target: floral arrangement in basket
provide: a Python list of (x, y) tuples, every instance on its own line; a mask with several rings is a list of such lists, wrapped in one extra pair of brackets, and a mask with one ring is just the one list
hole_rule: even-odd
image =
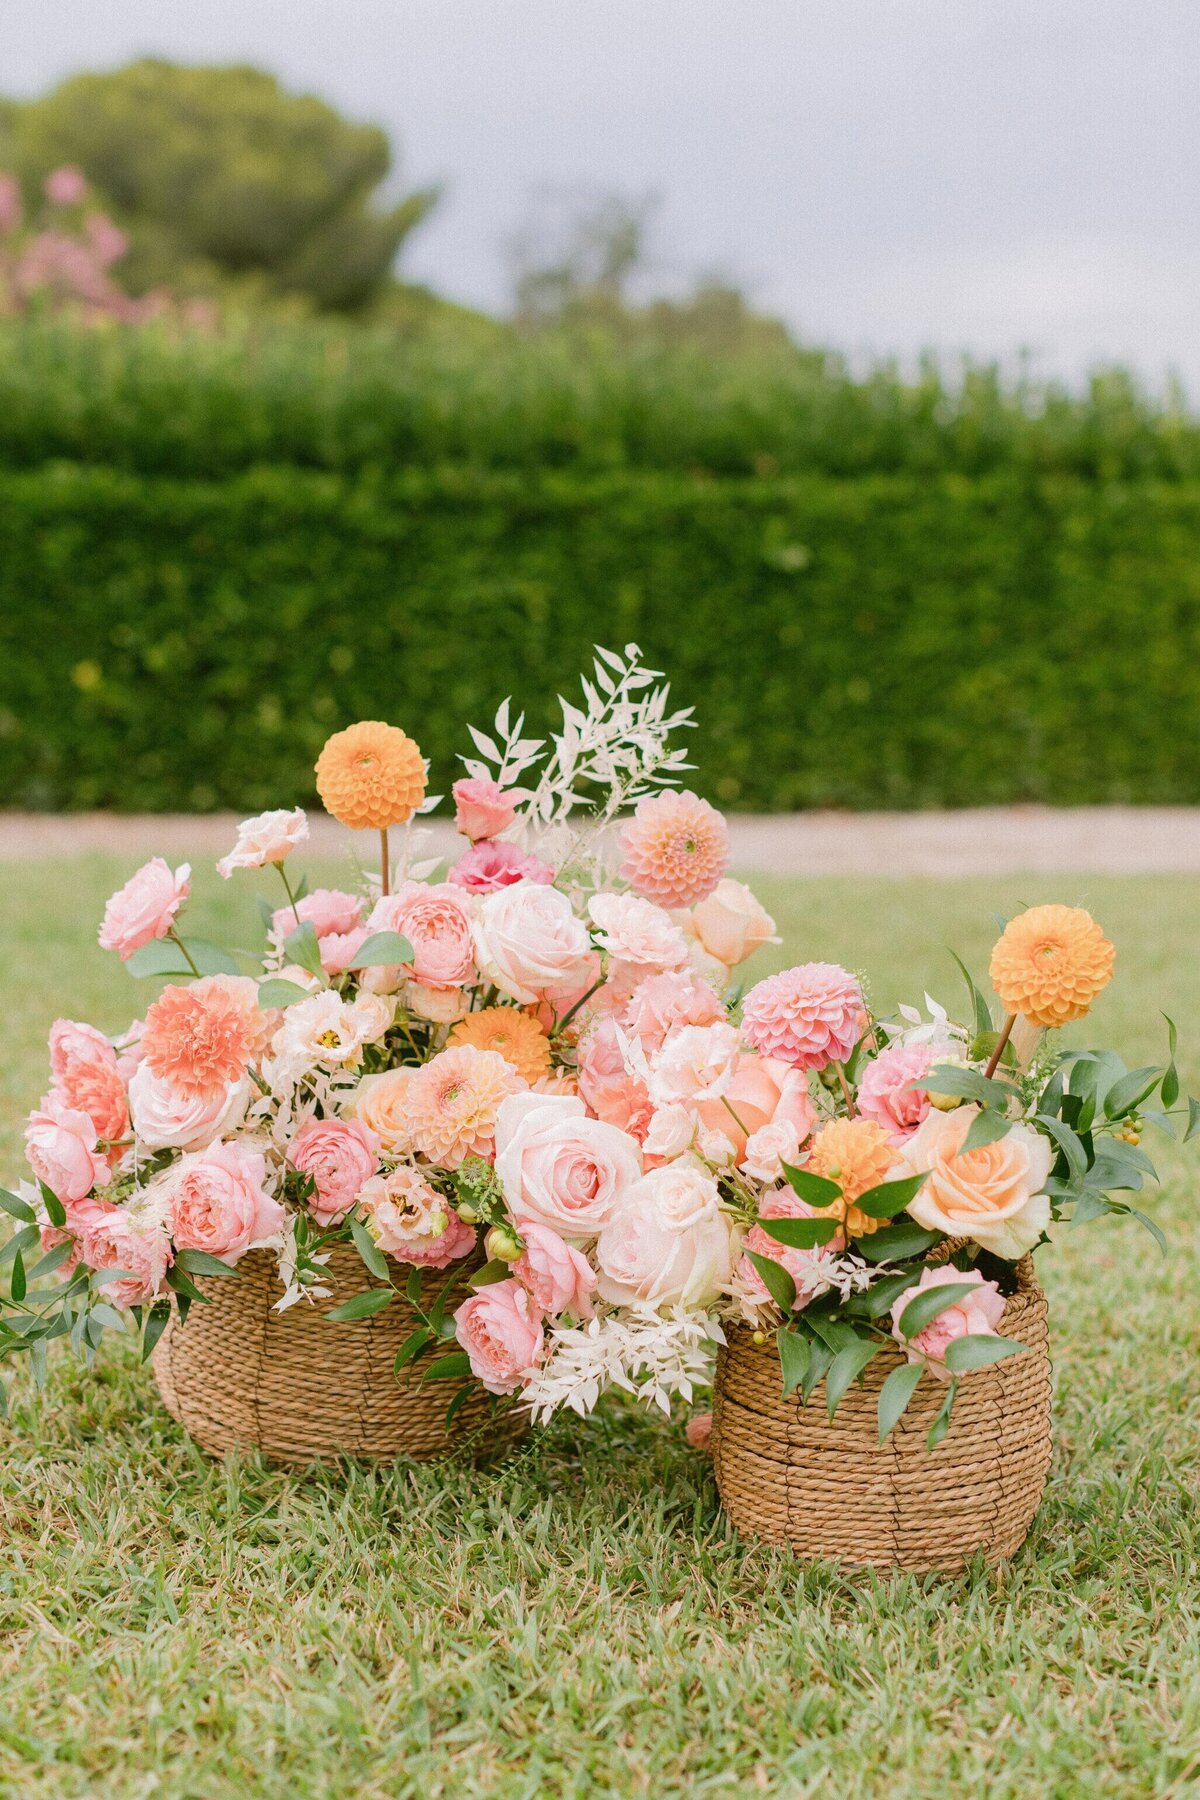
[[(218, 872), (271, 871), (284, 890), (279, 906), (263, 900), (264, 949), (232, 952), (188, 933), (189, 869), (152, 859), (108, 903), (99, 938), (135, 975), (166, 980), (157, 997), (119, 1038), (63, 1018), (50, 1031), (51, 1086), (25, 1132), (32, 1179), (0, 1199), (19, 1227), (2, 1250), (12, 1273), (0, 1320), (0, 1353), (30, 1352), (38, 1365), (57, 1336), (90, 1358), (105, 1329), (133, 1320), (147, 1355), (169, 1319), (205, 1298), (197, 1279), (232, 1275), (247, 1251), (269, 1249), (279, 1260), (279, 1309), (331, 1297), (325, 1270), (333, 1245), (353, 1245), (371, 1279), (328, 1312), (333, 1319), (366, 1319), (403, 1294), (420, 1321), (395, 1358), (447, 1383), (451, 1412), (476, 1382), (545, 1419), (564, 1405), (584, 1414), (612, 1387), (664, 1408), (693, 1396), (730, 1319), (776, 1331), (786, 1388), (825, 1386), (830, 1411), (881, 1346), (899, 1340), (911, 1360), (885, 1383), (880, 1428), (891, 1428), (925, 1369), (949, 1385), (935, 1435), (944, 1430), (958, 1377), (1021, 1348), (996, 1334), (1014, 1264), (1062, 1219), (1138, 1212), (1131, 1199), (1153, 1168), (1137, 1140), (1145, 1120), (1167, 1129), (1180, 1094), (1174, 1067), (1128, 1071), (1111, 1052), (1061, 1051), (1044, 1030), (1081, 1016), (1112, 974), (1113, 950), (1086, 912), (1036, 907), (1005, 927), (991, 969), (1007, 1018), (998, 1032), (974, 983), (970, 1024), (954, 1024), (941, 1008), (880, 1021), (851, 972), (816, 961), (761, 980), (741, 1001), (732, 973), (775, 929), (748, 887), (728, 877), (728, 831), (718, 811), (676, 783), (688, 765), (670, 738), (690, 721), (633, 645), (604, 652), (549, 742), (529, 739), (506, 701), (452, 791), (464, 850), (443, 878), (418, 819), (437, 805), (418, 746), (395, 726), (366, 721), (332, 736), (315, 766), (321, 801), (348, 828), (379, 833), (379, 867), (345, 888), (310, 890), (290, 872), (309, 831), (299, 808), (246, 820)], [(469, 1257), (472, 1294), (449, 1313), (445, 1288)]]

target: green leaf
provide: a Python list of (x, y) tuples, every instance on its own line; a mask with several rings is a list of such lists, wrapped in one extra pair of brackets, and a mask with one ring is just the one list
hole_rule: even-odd
[(326, 1320), (336, 1322), (358, 1321), (371, 1317), (385, 1309), (392, 1302), (394, 1291), (391, 1287), (366, 1290), (353, 1296), (348, 1300), (325, 1314)]
[(1116, 1082), (1124, 1078), (1127, 1072), (1125, 1063), (1114, 1051), (1081, 1053), (1074, 1061), (1070, 1073), (1070, 1093), (1081, 1100), (1080, 1112), (1072, 1124), (1081, 1136), (1089, 1129), (1097, 1110), (1101, 1108), (1109, 1091)]
[(883, 1182), (865, 1190), (853, 1203), (856, 1208), (872, 1219), (889, 1219), (906, 1208), (928, 1178), (928, 1171), (916, 1175)]
[(239, 1271), (213, 1255), (197, 1249), (182, 1249), (177, 1252), (174, 1266), (185, 1271), (188, 1275), (239, 1278)]
[(1200, 1101), (1193, 1097), (1188, 1097), (1188, 1123), (1182, 1140), (1187, 1143), (1200, 1129)]
[(422, 1294), (422, 1268), (418, 1265), (413, 1265), (408, 1276), (405, 1287), (405, 1296), (411, 1306), (419, 1308)]
[(147, 1314), (143, 1328), (141, 1348), (141, 1362), (148, 1360), (167, 1325), (170, 1317), (169, 1308), (155, 1308)]
[(283, 949), (287, 959), (324, 981), (325, 977), (320, 957), (319, 940), (311, 920), (306, 920), (284, 939)]
[(842, 1190), (837, 1183), (815, 1174), (783, 1163), (782, 1167), (789, 1182), (796, 1194), (807, 1203), (817, 1209), (826, 1208), (841, 1198)]
[[(136, 978), (168, 975), (191, 979), (195, 973), (174, 941), (165, 939), (155, 940), (132, 953), (125, 963), (126, 970)], [(188, 952), (201, 976), (221, 973), (237, 975), (240, 971), (237, 960), (221, 947), (206, 940), (184, 940)]]
[(853, 1295), (845, 1304), (844, 1309), (848, 1315), (856, 1317), (877, 1318), (890, 1309), (892, 1305), (908, 1287), (915, 1285), (918, 1278), (918, 1270), (907, 1268), (885, 1277), (864, 1292)]
[(394, 1372), (397, 1374), (422, 1351), (433, 1338), (433, 1333), (425, 1326), (418, 1328), (406, 1338), (397, 1350), (394, 1360)]
[(27, 1282), (24, 1262), (22, 1254), (19, 1250), (14, 1256), (12, 1266), (10, 1285), (12, 1299), (18, 1303), (24, 1300), (27, 1290)]
[(11, 1259), (23, 1254), (25, 1250), (40, 1242), (40, 1233), (37, 1225), (26, 1225), (0, 1248), (0, 1266)]
[(51, 1224), (57, 1228), (62, 1228), (66, 1223), (66, 1211), (62, 1201), (58, 1198), (44, 1181), (38, 1181), (47, 1215)]
[(0, 1189), (0, 1208), (19, 1220), (33, 1224), (36, 1220), (36, 1214), (33, 1208), (22, 1198), (4, 1189)]
[(1065, 1158), (1071, 1179), (1075, 1182), (1081, 1182), (1088, 1171), (1087, 1154), (1077, 1134), (1066, 1124), (1050, 1115), (1040, 1112), (1035, 1115), (1034, 1123), (1053, 1139)]
[(55, 1271), (76, 1252), (74, 1242), (64, 1242), (54, 1247), (41, 1257), (28, 1273), (29, 1280), (36, 1283)]
[(934, 1319), (977, 1289), (979, 1283), (951, 1282), (925, 1288), (907, 1305), (899, 1321), (899, 1333), (909, 1343)]
[(512, 1272), (510, 1265), (498, 1259), (493, 1259), (487, 1263), (470, 1278), (469, 1285), (476, 1290), (509, 1278)]
[(953, 1406), (957, 1391), (957, 1382), (953, 1378), (949, 1385), (944, 1402), (930, 1428), (927, 1438), (927, 1448), (932, 1451), (943, 1441), (949, 1429)]
[(260, 982), (258, 988), (258, 1005), (265, 1009), (276, 1009), (288, 1007), (295, 1003), (312, 997), (308, 990), (299, 984), (279, 977), (271, 977)]
[(354, 1243), (364, 1264), (371, 1273), (380, 1279), (386, 1281), (390, 1280), (388, 1265), (385, 1257), (375, 1242), (362, 1219), (356, 1216), (350, 1219), (351, 1231)]
[(965, 964), (952, 949), (948, 952), (960, 970), (966, 983), (971, 997), (974, 1015), (974, 1028), (976, 1033), (988, 1032), (994, 1028), (990, 1008), (984, 996), (979, 989)]
[(403, 965), (411, 963), (414, 954), (412, 944), (401, 935), (393, 931), (387, 930), (371, 934), (353, 957), (352, 967), (356, 969), (372, 967)]
[(1004, 1113), (990, 1108), (983, 1108), (971, 1123), (959, 1153), (964, 1154), (997, 1141), (1008, 1134), (1012, 1123)]
[(761, 1277), (771, 1296), (784, 1312), (790, 1312), (795, 1300), (795, 1286), (792, 1276), (778, 1262), (747, 1249), (746, 1254)]
[(1003, 1337), (986, 1334), (964, 1336), (954, 1340), (947, 1346), (944, 1357), (945, 1365), (953, 1374), (960, 1374), (988, 1366), (1015, 1355), (1027, 1353), (1030, 1347)]
[(1114, 1084), (1104, 1098), (1104, 1114), (1110, 1120), (1115, 1120), (1137, 1110), (1138, 1105), (1148, 1097), (1161, 1080), (1161, 1071), (1156, 1067), (1146, 1066), (1135, 1070)]
[(465, 1352), (457, 1352), (437, 1359), (425, 1370), (422, 1380), (461, 1379), (471, 1374), (470, 1359)]
[(783, 1325), (776, 1331), (776, 1342), (780, 1360), (783, 1382), (782, 1393), (785, 1400), (803, 1380), (808, 1371), (811, 1353), (811, 1341)]
[(811, 1342), (808, 1367), (801, 1384), (802, 1401), (806, 1404), (831, 1365), (835, 1352), (822, 1342)]
[(883, 1443), (899, 1421), (919, 1383), (923, 1372), (923, 1365), (919, 1362), (910, 1363), (905, 1362), (893, 1370), (886, 1378), (879, 1394), (877, 1406), (879, 1442)]
[(935, 1063), (927, 1075), (909, 1084), (911, 1089), (969, 1099), (997, 1110), (1004, 1110), (1016, 1091), (1011, 1084), (994, 1077), (989, 1078), (973, 1068)]
[(1130, 1215), (1149, 1232), (1158, 1244), (1161, 1251), (1164, 1256), (1168, 1254), (1168, 1242), (1160, 1227), (1152, 1218), (1137, 1208), (1130, 1208)]
[(827, 1373), (825, 1382), (828, 1416), (832, 1421), (837, 1408), (849, 1387), (884, 1346), (872, 1340), (860, 1338), (838, 1351)]
[(1168, 1109), (1174, 1105), (1179, 1096), (1180, 1088), (1178, 1073), (1176, 1065), (1177, 1041), (1177, 1030), (1174, 1022), (1169, 1016), (1163, 1014), (1168, 1028), (1169, 1052), (1169, 1064), (1163, 1075), (1160, 1093), (1163, 1104)]
[(823, 1218), (759, 1218), (755, 1221), (769, 1235), (782, 1244), (795, 1248), (814, 1248), (828, 1243), (841, 1228), (837, 1219)]
[(943, 1241), (944, 1234), (938, 1231), (924, 1228), (909, 1220), (886, 1226), (856, 1243), (856, 1253), (871, 1262), (905, 1260), (919, 1255)]
[[(185, 1315), (184, 1300), (189, 1304), (193, 1301), (207, 1303), (209, 1299), (176, 1264), (168, 1270), (166, 1278), (168, 1286), (180, 1296), (181, 1324)], [(114, 1271), (103, 1271), (93, 1277), (93, 1285), (98, 1285), (112, 1278)]]

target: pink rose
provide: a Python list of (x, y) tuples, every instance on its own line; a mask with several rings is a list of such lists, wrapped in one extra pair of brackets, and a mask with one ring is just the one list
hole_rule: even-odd
[(511, 1095), (501, 1105), (497, 1122), (495, 1170), (520, 1231), (527, 1223), (542, 1225), (570, 1239), (591, 1239), (605, 1226), (627, 1187), (642, 1174), (642, 1158), (636, 1140), (609, 1124), (586, 1117), (583, 1099), (523, 1093)]
[(346, 932), (331, 932), (319, 938), (319, 952), (322, 968), (327, 976), (333, 978), (355, 968), (355, 958), (371, 934), (369, 927), (360, 926)]
[(153, 1221), (139, 1219), (135, 1213), (123, 1207), (89, 1211), (81, 1233), (82, 1259), (87, 1266), (96, 1271), (113, 1268), (129, 1271), (125, 1277), (103, 1284), (104, 1298), (121, 1309), (142, 1304), (152, 1299), (161, 1291), (167, 1268), (173, 1259), (170, 1241), (166, 1232)]
[(685, 1026), (672, 1033), (652, 1062), (649, 1088), (656, 1106), (679, 1104), (695, 1106), (710, 1100), (718, 1102), (729, 1086), (741, 1053), (736, 1030), (727, 1021), (706, 1026)]
[(456, 804), (455, 828), (473, 842), (495, 838), (512, 824), (516, 816), (516, 801), (511, 791), (505, 790), (493, 779), (478, 777), (461, 779), (452, 784), (452, 793)]
[(372, 1176), (359, 1191), (358, 1204), (366, 1227), (378, 1247), (386, 1254), (413, 1265), (441, 1269), (472, 1251), (476, 1243), (475, 1229), (465, 1224), (419, 1170), (402, 1164), (387, 1173)]
[(594, 1116), (642, 1141), (649, 1126), (653, 1109), (645, 1084), (627, 1070), (619, 1026), (610, 1015), (597, 1020), (581, 1038), (578, 1049), (578, 1083), (581, 1096)]
[(540, 885), (550, 885), (554, 879), (554, 870), (534, 856), (522, 851), (512, 844), (482, 841), (473, 845), (459, 860), (449, 872), (449, 881), (474, 893), (489, 893), (522, 881), (530, 881)]
[(282, 864), (294, 849), (308, 840), (309, 828), (303, 808), (270, 810), (240, 823), (234, 850), (216, 864), (218, 873), (227, 880), (235, 870), (260, 868), (268, 864)]
[(543, 1320), (535, 1302), (519, 1281), (508, 1279), (485, 1287), (461, 1304), (453, 1315), (458, 1341), (469, 1357), (473, 1374), (489, 1392), (498, 1395), (512, 1394), (521, 1384), (521, 1375), (535, 1366), (544, 1354)]
[(361, 1120), (312, 1119), (301, 1128), (292, 1141), (288, 1159), (293, 1167), (312, 1176), (316, 1187), (307, 1204), (320, 1224), (326, 1226), (340, 1220), (354, 1203), (364, 1184), (376, 1171), (380, 1147), (378, 1138)]
[(294, 908), (289, 904), (276, 910), (272, 918), (273, 931), (279, 938), (287, 938), (297, 927), (297, 914), (300, 923), (311, 922), (319, 940), (331, 934), (347, 934), (361, 923), (364, 903), (359, 897), (337, 890), (320, 888), (300, 898)]
[(667, 912), (650, 901), (631, 893), (602, 893), (593, 896), (588, 905), (588, 912), (597, 930), (597, 943), (617, 966), (617, 972), (609, 976), (620, 985), (622, 974), (630, 987), (648, 975), (679, 968), (687, 962), (687, 944), (682, 932)]
[(127, 1085), (142, 1062), (144, 1053), (142, 1043), (144, 1031), (144, 1021), (140, 1019), (133, 1019), (123, 1034), (119, 1034), (115, 1041), (118, 1071)]
[(696, 936), (707, 952), (730, 969), (741, 963), (763, 944), (774, 940), (775, 923), (746, 885), (731, 878), (723, 878), (712, 893), (692, 909), (691, 924)]
[(909, 1086), (928, 1074), (935, 1056), (932, 1045), (917, 1043), (911, 1045), (897, 1044), (885, 1049), (873, 1060), (867, 1063), (859, 1078), (857, 1101), (859, 1113), (884, 1127), (897, 1145), (905, 1143), (931, 1109), (927, 1092)]
[(533, 1004), (549, 993), (584, 981), (591, 965), (592, 948), (586, 926), (574, 915), (569, 898), (558, 889), (525, 879), (484, 897), (475, 931), (476, 949), (480, 969), (486, 978), (521, 1005)]
[(513, 1273), (529, 1291), (543, 1313), (554, 1318), (568, 1312), (583, 1320), (593, 1316), (592, 1294), (596, 1286), (596, 1275), (581, 1252), (564, 1242), (557, 1232), (528, 1221), (522, 1227), (523, 1252), (513, 1265)]
[(190, 865), (184, 863), (173, 873), (163, 858), (155, 857), (149, 861), (119, 890), (108, 901), (98, 936), (100, 948), (117, 951), (123, 962), (148, 942), (166, 937), (190, 891)]
[(125, 1084), (118, 1069), (116, 1052), (108, 1040), (89, 1026), (60, 1018), (50, 1029), (50, 1053), (54, 1094), (70, 1109), (86, 1113), (91, 1120), (101, 1141), (114, 1146), (127, 1134), (129, 1123)]
[(233, 1267), (246, 1251), (260, 1246), (280, 1232), (286, 1221), (285, 1209), (267, 1192), (265, 1156), (237, 1143), (224, 1143), (183, 1157), (152, 1185), (167, 1201), (175, 1247), (203, 1250)]
[(56, 1081), (62, 1079), (73, 1065), (82, 1062), (101, 1062), (116, 1067), (117, 1057), (111, 1041), (89, 1024), (60, 1018), (52, 1024), (49, 1035), (49, 1051), (52, 1076)]
[(676, 1305), (695, 1310), (711, 1304), (732, 1279), (730, 1220), (721, 1207), (717, 1183), (702, 1166), (683, 1160), (653, 1169), (627, 1188), (597, 1240), (595, 1255), (599, 1272), (598, 1291), (603, 1299), (618, 1306), (645, 1303), (659, 1307)]
[(395, 893), (378, 900), (368, 920), (370, 932), (395, 931), (413, 944), (413, 959), (404, 969), (419, 986), (440, 990), (459, 988), (471, 981), (475, 974), (471, 915), (468, 904), (456, 888), (447, 883), (432, 885), (408, 881)]
[[(950, 1265), (924, 1269), (919, 1282), (902, 1293), (891, 1307), (893, 1333), (910, 1362), (921, 1362), (940, 1380), (950, 1380), (950, 1372), (945, 1365), (945, 1352), (950, 1343), (967, 1335), (995, 1335), (1005, 1309), (1005, 1302), (995, 1282), (985, 1281), (978, 1271), (962, 1272)], [(906, 1307), (920, 1293), (934, 1287), (963, 1283), (971, 1285), (972, 1291), (944, 1310), (909, 1341), (901, 1335), (900, 1321)]]
[(639, 984), (625, 1006), (620, 1020), (628, 1033), (637, 1039), (648, 1055), (661, 1048), (667, 1038), (677, 1027), (712, 1025), (726, 1020), (726, 1012), (714, 990), (706, 981), (689, 972), (672, 972), (651, 976)]
[(86, 1199), (93, 1189), (108, 1182), (110, 1174), (108, 1163), (97, 1151), (98, 1134), (92, 1120), (86, 1112), (69, 1107), (52, 1093), (42, 1101), (41, 1107), (30, 1115), (25, 1134), (27, 1160), (34, 1173), (68, 1208)]
[[(830, 1285), (828, 1270), (830, 1259), (844, 1247), (844, 1234), (839, 1232), (826, 1244), (807, 1249), (785, 1246), (756, 1223), (743, 1240), (743, 1249), (776, 1262), (791, 1275), (796, 1291), (796, 1305), (802, 1307), (826, 1291)], [(759, 1216), (763, 1218), (812, 1218), (815, 1211), (786, 1184), (764, 1195), (759, 1204)], [(768, 1305), (771, 1301), (769, 1290), (748, 1255), (742, 1255), (738, 1272), (742, 1289), (754, 1305)]]
[(251, 1093), (249, 1080), (230, 1081), (214, 1091), (180, 1090), (167, 1079), (156, 1076), (144, 1062), (136, 1069), (129, 1086), (129, 1100), (134, 1133), (144, 1148), (153, 1151), (165, 1149), (198, 1150), (241, 1123)]

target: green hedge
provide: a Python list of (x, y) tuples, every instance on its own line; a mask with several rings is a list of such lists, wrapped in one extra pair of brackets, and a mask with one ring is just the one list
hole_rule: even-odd
[(0, 779), (7, 806), (251, 809), (311, 799), (311, 763), (327, 732), (358, 717), (388, 717), (418, 736), (444, 788), (465, 745), (464, 720), (484, 721), (510, 690), (545, 724), (554, 689), (572, 689), (592, 643), (637, 640), (699, 712), (697, 785), (718, 801), (744, 808), (962, 805), (1017, 800), (1198, 802), (1200, 794), (1200, 480), (1111, 480), (1010, 468), (989, 473), (731, 474), (652, 468), (527, 470), (474, 467), (321, 470), (280, 464), (248, 467), (211, 480), (63, 462), (0, 471)]

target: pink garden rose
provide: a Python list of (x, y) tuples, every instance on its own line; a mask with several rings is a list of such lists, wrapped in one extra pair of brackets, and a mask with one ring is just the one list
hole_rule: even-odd
[(865, 1066), (859, 1078), (857, 1101), (859, 1113), (884, 1127), (897, 1145), (905, 1143), (930, 1110), (930, 1100), (926, 1091), (910, 1086), (928, 1074), (935, 1057), (934, 1047), (917, 1042), (909, 1045), (897, 1043), (887, 1048)]
[(482, 777), (460, 779), (452, 785), (452, 794), (456, 805), (455, 829), (473, 842), (495, 838), (512, 824), (516, 815), (516, 801), (511, 791), (503, 789), (494, 779)]
[(593, 896), (588, 905), (588, 911), (597, 932), (597, 943), (609, 956), (616, 969), (610, 968), (610, 979), (631, 989), (646, 976), (680, 968), (687, 960), (687, 944), (682, 932), (667, 912), (652, 902), (631, 893), (601, 893)]
[(141, 1063), (130, 1081), (129, 1100), (134, 1133), (144, 1148), (153, 1151), (165, 1149), (199, 1150), (241, 1123), (251, 1093), (249, 1080), (229, 1081), (216, 1091), (182, 1091)]
[(166, 937), (190, 891), (190, 865), (184, 863), (173, 873), (163, 858), (155, 857), (142, 866), (108, 901), (98, 936), (100, 948), (116, 950), (123, 962), (149, 942)]
[(528, 1291), (515, 1278), (488, 1285), (465, 1301), (453, 1314), (458, 1342), (469, 1358), (473, 1374), (491, 1394), (504, 1395), (514, 1392), (521, 1384), (521, 1375), (541, 1361), (545, 1345), (541, 1313)]
[(269, 810), (240, 823), (234, 849), (217, 863), (217, 872), (227, 880), (235, 870), (260, 868), (268, 864), (282, 864), (293, 850), (308, 840), (309, 828), (303, 808)]
[(50, 1029), (50, 1054), (54, 1093), (68, 1108), (86, 1113), (91, 1120), (101, 1141), (114, 1146), (127, 1135), (129, 1123), (125, 1084), (118, 1068), (116, 1052), (108, 1040), (89, 1026), (60, 1018)]
[(706, 951), (729, 969), (738, 965), (764, 943), (774, 941), (775, 923), (746, 885), (731, 878), (720, 880), (714, 892), (691, 909), (691, 927)]
[[(671, 1036), (653, 1066), (650, 1093), (658, 1106), (683, 1105), (689, 1110), (704, 1135), (705, 1153), (719, 1161), (727, 1157), (738, 1163), (746, 1156), (750, 1138), (769, 1125), (791, 1128), (786, 1137), (781, 1130), (773, 1140), (759, 1141), (759, 1151), (786, 1151), (789, 1158), (811, 1132), (816, 1117), (803, 1073), (781, 1061), (740, 1050), (732, 1026), (717, 1025), (703, 1028), (686, 1027)], [(719, 1140), (727, 1147), (722, 1155)]]
[(87, 1198), (94, 1188), (108, 1183), (110, 1173), (108, 1162), (97, 1150), (98, 1136), (94, 1123), (86, 1112), (70, 1107), (51, 1093), (30, 1116), (25, 1134), (27, 1160), (36, 1177), (46, 1185), (68, 1209)]
[(726, 1021), (725, 1009), (709, 983), (689, 971), (653, 975), (640, 982), (621, 1013), (621, 1024), (629, 1035), (636, 1038), (647, 1055), (661, 1048), (667, 1038), (676, 1028), (684, 1026), (705, 1026)]
[(596, 1276), (585, 1256), (563, 1240), (559, 1234), (542, 1225), (528, 1222), (521, 1227), (523, 1252), (513, 1265), (513, 1273), (529, 1291), (543, 1313), (553, 1318), (568, 1312), (581, 1319), (590, 1319), (593, 1314), (592, 1295), (596, 1286)]
[(379, 899), (368, 919), (368, 929), (373, 932), (395, 931), (413, 944), (413, 960), (404, 969), (413, 981), (423, 987), (439, 990), (459, 989), (475, 977), (471, 913), (467, 902), (453, 885), (407, 881), (393, 894)]
[(141, 1219), (133, 1210), (123, 1207), (87, 1209), (80, 1238), (83, 1262), (92, 1270), (117, 1269), (128, 1271), (127, 1275), (103, 1285), (104, 1298), (121, 1309), (146, 1303), (161, 1292), (167, 1269), (173, 1259), (170, 1239), (163, 1228), (151, 1219)]
[(568, 896), (555, 888), (525, 879), (484, 896), (475, 930), (476, 952), (481, 973), (504, 993), (522, 1005), (532, 1004), (551, 992), (584, 981), (591, 966), (592, 949), (586, 925), (574, 915)]
[(625, 1190), (642, 1174), (642, 1158), (637, 1142), (629, 1135), (602, 1121), (587, 1118), (582, 1098), (521, 1093), (509, 1096), (501, 1105), (497, 1122), (495, 1169), (520, 1232), (528, 1224), (541, 1225), (571, 1240), (590, 1239), (606, 1226)]
[(167, 1202), (175, 1247), (202, 1250), (233, 1267), (247, 1250), (260, 1246), (281, 1232), (287, 1217), (283, 1207), (268, 1193), (265, 1156), (238, 1143), (218, 1143), (203, 1151), (185, 1155), (153, 1184)]
[[(923, 1270), (919, 1282), (905, 1290), (891, 1307), (893, 1333), (910, 1362), (921, 1362), (940, 1380), (950, 1380), (950, 1372), (945, 1365), (945, 1353), (950, 1343), (967, 1335), (995, 1335), (1005, 1309), (1005, 1302), (995, 1282), (985, 1281), (978, 1271), (962, 1272), (949, 1264)], [(969, 1283), (973, 1290), (943, 1311), (909, 1341), (901, 1335), (900, 1321), (906, 1307), (919, 1294), (933, 1287)]]
[(614, 1017), (604, 1016), (588, 1027), (578, 1046), (578, 1090), (589, 1109), (596, 1117), (642, 1141), (649, 1126), (653, 1107), (645, 1084), (627, 1070), (620, 1029)]
[(358, 926), (346, 932), (330, 932), (319, 938), (318, 943), (321, 965), (324, 973), (332, 979), (354, 968), (356, 956), (371, 934), (369, 927)]
[[(744, 1238), (742, 1248), (778, 1263), (791, 1275), (796, 1288), (796, 1305), (802, 1308), (829, 1288), (828, 1268), (831, 1258), (844, 1247), (844, 1236), (840, 1232), (827, 1244), (807, 1249), (785, 1246), (756, 1223)], [(814, 1211), (789, 1186), (783, 1185), (763, 1196), (759, 1204), (759, 1216), (763, 1218), (811, 1218)], [(754, 1305), (771, 1304), (770, 1292), (748, 1255), (743, 1254), (738, 1271), (741, 1288)]]
[(441, 1269), (470, 1252), (476, 1245), (476, 1232), (465, 1224), (418, 1170), (402, 1164), (385, 1174), (375, 1174), (364, 1184), (358, 1196), (359, 1208), (371, 1237), (383, 1252), (412, 1265)]
[(311, 923), (319, 940), (331, 934), (347, 934), (360, 925), (364, 908), (364, 901), (357, 896), (337, 890), (321, 888), (317, 889), (298, 900), (294, 909), (290, 903), (276, 910), (272, 918), (273, 931), (278, 937), (287, 938), (297, 927), (297, 915), (300, 923)]
[(598, 1293), (605, 1301), (623, 1306), (643, 1302), (658, 1306), (676, 1305), (694, 1309), (711, 1304), (732, 1278), (730, 1220), (722, 1209), (716, 1182), (704, 1168), (685, 1159), (652, 1170), (627, 1188), (597, 1240)]
[(481, 841), (472, 846), (450, 870), (448, 880), (473, 893), (490, 893), (522, 881), (530, 881), (539, 885), (550, 885), (554, 879), (554, 870), (534, 856), (509, 843)]
[(52, 1025), (49, 1034), (49, 1054), (52, 1077), (57, 1081), (66, 1077), (72, 1065), (82, 1062), (106, 1062), (115, 1067), (117, 1060), (116, 1052), (110, 1040), (89, 1024), (59, 1017)]
[(350, 1209), (367, 1180), (376, 1173), (380, 1147), (378, 1138), (360, 1119), (310, 1119), (293, 1138), (288, 1158), (293, 1167), (311, 1175), (316, 1186), (307, 1204), (323, 1227), (337, 1222)]
[(863, 995), (857, 979), (838, 965), (809, 962), (765, 979), (752, 988), (744, 1003), (742, 1030), (745, 1041), (766, 1055), (803, 1070), (819, 1070), (848, 1058), (865, 1026)]

